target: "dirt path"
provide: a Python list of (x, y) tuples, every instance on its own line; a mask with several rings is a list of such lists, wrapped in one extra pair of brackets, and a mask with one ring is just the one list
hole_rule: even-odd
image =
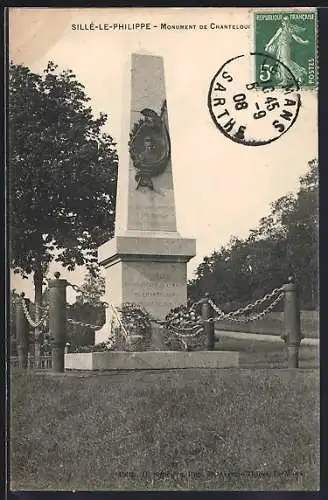
[[(217, 337), (223, 336), (232, 338), (248, 340), (253, 340), (282, 343), (284, 341), (278, 335), (254, 334), (250, 333), (236, 332), (221, 330), (215, 329), (215, 333)], [(308, 345), (319, 346), (319, 339), (311, 338), (304, 338), (302, 341), (302, 345)]]

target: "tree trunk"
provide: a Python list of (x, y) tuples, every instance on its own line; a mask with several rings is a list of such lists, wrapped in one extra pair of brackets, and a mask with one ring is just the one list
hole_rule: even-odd
[[(34, 272), (34, 276), (35, 300), (35, 322), (38, 322), (40, 320), (42, 313), (41, 309), (42, 303), (43, 272), (42, 265), (41, 261), (37, 261)], [(42, 325), (35, 328), (34, 343), (34, 347), (35, 367), (38, 368), (40, 367), (40, 355), (42, 340)]]

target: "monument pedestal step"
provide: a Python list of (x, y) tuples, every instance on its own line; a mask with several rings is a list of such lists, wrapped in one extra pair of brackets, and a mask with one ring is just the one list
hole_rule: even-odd
[(239, 353), (234, 351), (193, 351), (189, 352), (181, 351), (155, 351), (133, 352), (110, 351), (110, 352), (74, 353), (65, 354), (65, 370), (121, 370), (166, 369), (205, 368), (226, 368), (239, 367)]
[[(105, 301), (119, 308), (121, 304), (129, 302), (142, 306), (156, 319), (163, 319), (172, 308), (186, 304), (187, 300), (187, 263), (195, 253), (195, 239), (182, 238), (176, 233), (170, 237), (167, 233), (161, 237), (150, 235), (148, 231), (146, 236), (126, 235), (116, 236), (111, 240), (103, 244), (98, 250), (99, 263), (106, 268), (106, 286)], [(105, 328), (96, 334), (96, 343), (104, 341), (110, 333), (111, 314), (108, 309)]]
[(195, 240), (190, 238), (182, 238), (175, 234), (171, 236), (166, 233), (160, 237), (156, 234), (147, 234), (114, 236), (114, 238), (108, 241), (98, 248), (98, 260), (101, 265), (108, 267), (120, 260), (149, 260), (154, 261), (158, 260), (163, 261), (169, 260), (177, 262), (187, 262), (196, 254), (196, 247)]

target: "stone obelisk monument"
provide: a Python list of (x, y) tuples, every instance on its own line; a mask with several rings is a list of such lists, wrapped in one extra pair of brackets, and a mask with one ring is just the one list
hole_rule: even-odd
[[(187, 262), (196, 254), (196, 243), (194, 239), (182, 238), (177, 231), (171, 152), (172, 143), (169, 132), (168, 113), (164, 76), (163, 57), (141, 54), (133, 54), (128, 86), (130, 95), (124, 95), (123, 125), (122, 138), (120, 145), (115, 230), (115, 237), (98, 248), (98, 261), (106, 270), (106, 285), (105, 300), (117, 307), (126, 302), (131, 302), (143, 306), (156, 318), (163, 319), (170, 309), (187, 303)], [(109, 335), (110, 311), (104, 328), (96, 333), (96, 343), (104, 341)]]

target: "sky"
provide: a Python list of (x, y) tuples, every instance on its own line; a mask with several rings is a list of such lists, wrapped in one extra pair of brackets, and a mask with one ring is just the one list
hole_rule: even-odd
[[(9, 57), (16, 63), (26, 64), (34, 72), (40, 73), (51, 59), (62, 69), (71, 68), (85, 88), (95, 115), (102, 111), (109, 115), (106, 130), (119, 144), (122, 133), (122, 115), (129, 103), (126, 97), (125, 69), (133, 52), (147, 51), (164, 57), (164, 64), (172, 154), (172, 161), (178, 230), (182, 236), (197, 238), (197, 255), (188, 263), (188, 278), (192, 277), (195, 270), (204, 257), (228, 242), (232, 235), (246, 237), (250, 229), (256, 227), (259, 219), (269, 213), (271, 203), (286, 193), (298, 191), (299, 178), (307, 169), (308, 161), (317, 157), (317, 95), (315, 91), (301, 91), (301, 108), (296, 122), (281, 138), (267, 145), (255, 147), (235, 143), (223, 135), (213, 123), (207, 105), (207, 96), (211, 80), (222, 64), (231, 58), (253, 50), (254, 27), (252, 10), (240, 8), (192, 9), (82, 9), (14, 8), (10, 10)], [(148, 23), (153, 27), (148, 30), (130, 29), (114, 30), (74, 30), (71, 25), (129, 24)], [(82, 284), (85, 273), (84, 267), (70, 272), (53, 263), (50, 268), (49, 278), (58, 269), (62, 276), (78, 285)], [(12, 277), (10, 286), (34, 299), (31, 280), (23, 280), (16, 275)], [(161, 23), (196, 26), (187, 30), (159, 29)], [(226, 24), (231, 28), (209, 29), (210, 22), (220, 26)], [(76, 293), (69, 291), (68, 300), (73, 301)], [(201, 29), (198, 25), (207, 25), (208, 29)]]

